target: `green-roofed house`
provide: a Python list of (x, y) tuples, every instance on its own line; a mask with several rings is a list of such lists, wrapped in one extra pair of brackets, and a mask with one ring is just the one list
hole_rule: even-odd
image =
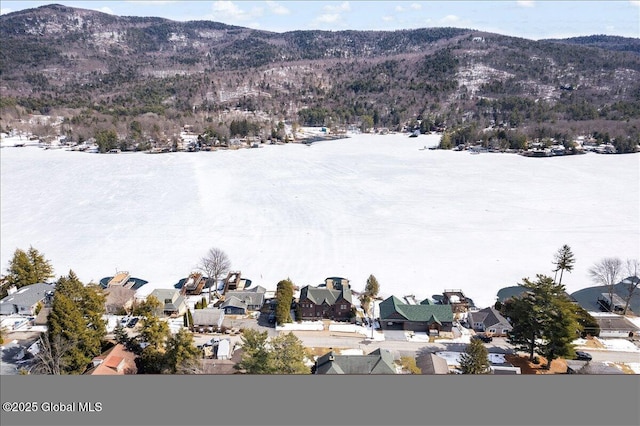
[(339, 355), (332, 351), (318, 358), (313, 369), (313, 374), (340, 374), (363, 375), (373, 374), (377, 375), (388, 374), (397, 374), (393, 357), (389, 350), (382, 349), (378, 349), (366, 355)]
[(427, 332), (431, 334), (438, 334), (441, 332), (451, 332), (454, 318), (452, 305), (437, 305), (432, 304), (428, 301), (424, 301), (417, 305), (412, 305), (406, 304), (396, 297), (392, 296), (381, 302), (379, 306), (380, 312), (380, 323), (383, 330), (406, 330), (418, 332)]

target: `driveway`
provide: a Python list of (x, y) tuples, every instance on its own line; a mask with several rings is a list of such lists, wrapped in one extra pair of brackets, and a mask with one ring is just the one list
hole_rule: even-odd
[(384, 336), (386, 341), (407, 341), (407, 338), (404, 330), (383, 330)]

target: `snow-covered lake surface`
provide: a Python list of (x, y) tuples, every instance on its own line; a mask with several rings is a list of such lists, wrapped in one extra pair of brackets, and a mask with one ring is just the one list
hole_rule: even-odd
[(494, 303), (497, 290), (539, 273), (551, 274), (553, 254), (564, 244), (570, 245), (577, 260), (574, 270), (562, 279), (570, 292), (592, 285), (586, 270), (602, 257), (639, 257), (640, 225), (639, 154), (578, 156), (540, 159), (508, 154), (481, 154), (423, 149), (438, 143), (438, 136), (358, 135), (348, 139), (303, 145), (296, 144), (230, 151), (150, 155), (145, 153), (103, 155), (26, 147), (1, 149), (1, 266), (4, 272), (16, 248), (35, 247), (51, 260), (57, 276), (73, 269), (83, 281), (97, 281), (122, 269), (150, 282), (139, 290), (145, 294), (156, 288), (169, 288), (190, 273), (211, 246), (226, 251), (234, 268), (257, 284), (273, 290), (279, 280), (289, 277), (299, 286), (321, 284), (329, 275), (349, 278), (354, 290), (362, 290), (370, 273), (380, 281), (381, 296), (415, 294), (419, 300), (458, 287), (481, 307)]

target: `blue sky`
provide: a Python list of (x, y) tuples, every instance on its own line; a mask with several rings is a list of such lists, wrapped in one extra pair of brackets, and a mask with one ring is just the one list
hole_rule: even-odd
[(516, 1), (499, 0), (495, 1), (245, 1), (113, 1), (106, 0), (82, 1), (24, 1), (2, 0), (1, 14), (53, 3), (95, 10), (122, 16), (157, 16), (179, 21), (200, 20), (209, 20), (258, 29), (278, 32), (315, 29), (326, 30), (391, 30), (447, 26), (476, 29), (532, 39), (557, 38), (596, 34), (618, 35), (628, 37), (640, 37), (640, 0), (598, 1), (562, 1), (540, 0)]

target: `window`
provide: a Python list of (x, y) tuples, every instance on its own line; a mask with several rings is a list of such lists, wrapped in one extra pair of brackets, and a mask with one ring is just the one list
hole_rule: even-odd
[(488, 330), (490, 333), (496, 333), (496, 329), (492, 328)]

